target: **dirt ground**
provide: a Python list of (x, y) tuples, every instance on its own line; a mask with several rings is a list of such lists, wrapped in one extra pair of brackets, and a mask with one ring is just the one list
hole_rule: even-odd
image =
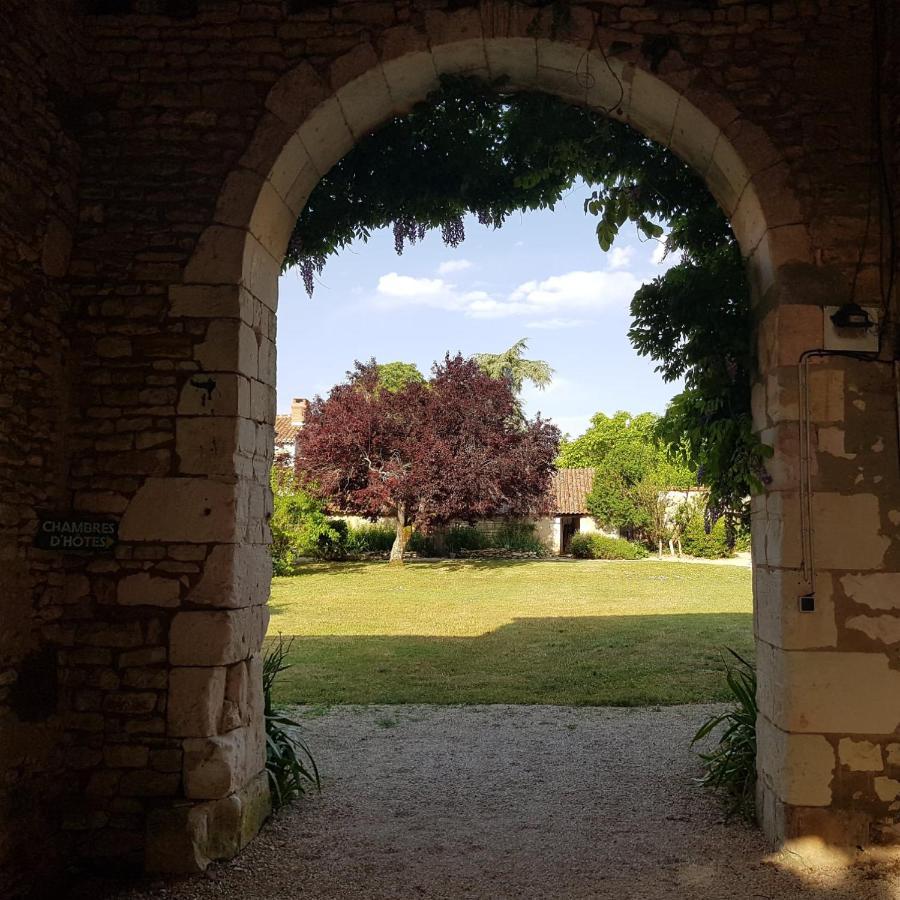
[(893, 900), (900, 897), (900, 874), (862, 854), (845, 862), (828, 859), (814, 867), (796, 856), (769, 853), (760, 833), (724, 819), (718, 804), (692, 782), (699, 769), (689, 739), (712, 706), (634, 709), (503, 706), (460, 707), (392, 706), (388, 707), (338, 707), (306, 719), (305, 734), (324, 770), (323, 791), (276, 816), (239, 859), (212, 867), (208, 875), (172, 884), (151, 883), (138, 890), (109, 892), (94, 884), (90, 895), (132, 900), (205, 900), (209, 898), (346, 900), (350, 898), (485, 898), (660, 900), (768, 900), (798, 898)]

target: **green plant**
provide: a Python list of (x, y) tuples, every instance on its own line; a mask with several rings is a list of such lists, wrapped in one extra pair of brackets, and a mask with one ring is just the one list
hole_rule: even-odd
[(447, 548), (452, 552), (457, 553), (463, 551), (476, 551), (488, 549), (492, 544), (487, 533), (472, 526), (454, 526), (448, 532), (446, 538)]
[(272, 534), (271, 554), (273, 561), (273, 570), (276, 575), (291, 575), (294, 570), (296, 558), (300, 556), (312, 556), (317, 558), (332, 559), (342, 557), (347, 527), (345, 522), (327, 519), (322, 503), (308, 492), (299, 487), (292, 471), (288, 469), (273, 467), (271, 474), (271, 484), (273, 492), (273, 513), (269, 522)]
[(755, 817), (756, 757), (756, 723), (758, 710), (756, 700), (757, 677), (754, 666), (733, 650), (728, 649), (734, 661), (724, 661), (727, 686), (736, 703), (730, 710), (709, 717), (695, 734), (691, 745), (711, 736), (721, 728), (716, 746), (710, 751), (700, 753), (706, 772), (698, 781), (721, 795), (725, 802), (729, 815), (738, 814), (751, 823)]
[(724, 517), (717, 518), (708, 532), (705, 524), (704, 513), (698, 509), (691, 517), (686, 526), (681, 538), (683, 552), (691, 556), (712, 559), (726, 558), (733, 554), (728, 544), (726, 524)]
[(590, 539), (590, 535), (585, 533), (577, 533), (571, 538), (570, 549), (573, 556), (580, 559), (593, 559), (593, 547)]
[(498, 528), (491, 541), (496, 548), (512, 551), (543, 554), (547, 551), (544, 545), (535, 534), (535, 524), (527, 522), (508, 522)]
[(435, 557), (439, 556), (434, 538), (432, 536), (421, 531), (414, 530), (407, 544), (408, 551), (416, 553), (419, 557)]
[(349, 529), (346, 539), (346, 553), (351, 556), (369, 553), (389, 553), (395, 538), (395, 532), (394, 528), (382, 525), (373, 524)]
[(574, 557), (585, 559), (630, 560), (644, 559), (649, 555), (646, 549), (641, 545), (623, 539), (597, 533), (577, 533), (572, 537), (570, 548)]
[(314, 757), (306, 744), (296, 734), (301, 725), (272, 704), (272, 690), (278, 675), (291, 667), (286, 660), (291, 651), (293, 640), (285, 642), (280, 635), (265, 655), (263, 662), (263, 682), (266, 743), (266, 769), (274, 808), (278, 809), (305, 793), (308, 787), (313, 785), (320, 790), (320, 778)]

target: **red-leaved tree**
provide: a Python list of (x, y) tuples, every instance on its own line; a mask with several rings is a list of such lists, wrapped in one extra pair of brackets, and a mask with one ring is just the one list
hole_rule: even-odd
[(396, 535), (390, 560), (401, 562), (410, 528), (425, 528), (455, 519), (471, 520), (493, 514), (526, 515), (543, 510), (560, 438), (559, 429), (538, 417), (531, 421), (522, 417), (509, 381), (488, 376), (473, 360), (448, 356), (433, 368), (429, 382), (411, 382), (392, 392), (380, 385), (377, 363), (357, 364), (347, 381), (333, 388), (327, 398), (313, 400), (297, 442), (297, 472), (304, 485), (342, 513), (396, 519)]

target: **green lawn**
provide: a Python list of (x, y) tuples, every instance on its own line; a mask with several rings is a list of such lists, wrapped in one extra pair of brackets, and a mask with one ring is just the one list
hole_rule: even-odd
[(276, 701), (287, 703), (530, 703), (604, 705), (674, 704), (724, 699), (721, 650), (729, 646), (744, 654), (752, 654), (751, 576), (747, 568), (648, 561), (632, 562), (566, 561), (456, 561), (412, 563), (396, 568), (384, 563), (307, 564), (295, 577), (274, 579), (269, 636), (294, 636), (290, 669), (282, 675)]

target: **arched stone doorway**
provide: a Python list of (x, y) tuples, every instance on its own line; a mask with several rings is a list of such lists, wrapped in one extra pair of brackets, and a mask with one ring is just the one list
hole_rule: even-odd
[[(209, 60), (209, 79), (180, 103), (173, 80), (116, 92), (81, 180), (85, 194), (69, 278), (87, 304), (77, 324), (80, 393), (70, 481), (76, 509), (120, 517), (117, 558), (68, 568), (67, 581), (87, 611), (72, 627), (63, 669), (75, 686), (107, 667), (113, 674), (86, 710), (76, 689), (64, 691), (68, 747), (92, 761), (75, 777), (86, 792), (75, 840), (81, 852), (138, 859), (156, 871), (190, 871), (237, 852), (255, 833), (267, 810), (258, 672), (270, 568), (266, 550), (275, 372), (274, 338), (278, 272), (291, 229), (315, 182), (369, 130), (424, 98), (442, 72), (508, 77), (510, 88), (539, 89), (610, 113), (671, 148), (699, 172), (730, 219), (747, 261), (757, 309), (759, 374), (753, 397), (756, 426), (775, 449), (767, 492), (754, 500), (755, 598), (760, 680), (760, 807), (765, 830), (775, 840), (814, 838), (841, 845), (893, 839), (900, 715), (894, 605), (898, 487), (892, 366), (839, 357), (812, 367), (800, 393), (802, 354), (825, 347), (826, 307), (847, 296), (864, 229), (865, 211), (845, 197), (848, 183), (865, 184), (868, 167), (823, 160), (797, 141), (810, 103), (790, 100), (797, 77), (809, 92), (828, 64), (802, 74), (767, 74), (765, 60), (785, 53), (747, 43), (765, 3), (720, 16), (573, 5), (563, 23), (540, 7), (494, 2), (448, 11), (428, 2), (403, 16), (378, 3), (367, 12), (346, 4), (343, 18), (315, 11), (254, 13), (223, 26), (214, 13), (190, 26), (193, 41), (214, 41), (223, 27), (236, 42), (231, 74)], [(149, 61), (154, 39), (178, 60), (185, 51), (177, 23), (160, 28), (151, 15), (130, 24), (138, 58)], [(684, 41), (651, 72), (640, 22), (680, 26)], [(94, 45), (111, 56), (123, 36), (118, 25), (98, 24)], [(793, 46), (807, 19), (799, 12), (772, 32)], [(858, 282), (874, 307), (875, 261), (867, 255)], [(105, 132), (120, 153), (107, 167), (96, 145)], [(740, 53), (748, 64), (727, 76), (726, 47)], [(114, 415), (132, 423), (110, 435), (96, 424)], [(149, 125), (138, 97), (165, 110)], [(852, 117), (835, 124), (819, 112), (854, 145)], [(147, 175), (153, 139), (165, 163)], [(801, 613), (799, 598), (816, 587), (814, 610)], [(144, 195), (126, 184), (140, 168)], [(214, 160), (204, 130), (221, 140)], [(811, 451), (799, 437), (812, 431), (819, 441)], [(267, 89), (251, 91), (245, 81), (257, 76)], [(180, 186), (166, 190), (166, 164)], [(129, 163), (128, 140), (140, 145)]]

